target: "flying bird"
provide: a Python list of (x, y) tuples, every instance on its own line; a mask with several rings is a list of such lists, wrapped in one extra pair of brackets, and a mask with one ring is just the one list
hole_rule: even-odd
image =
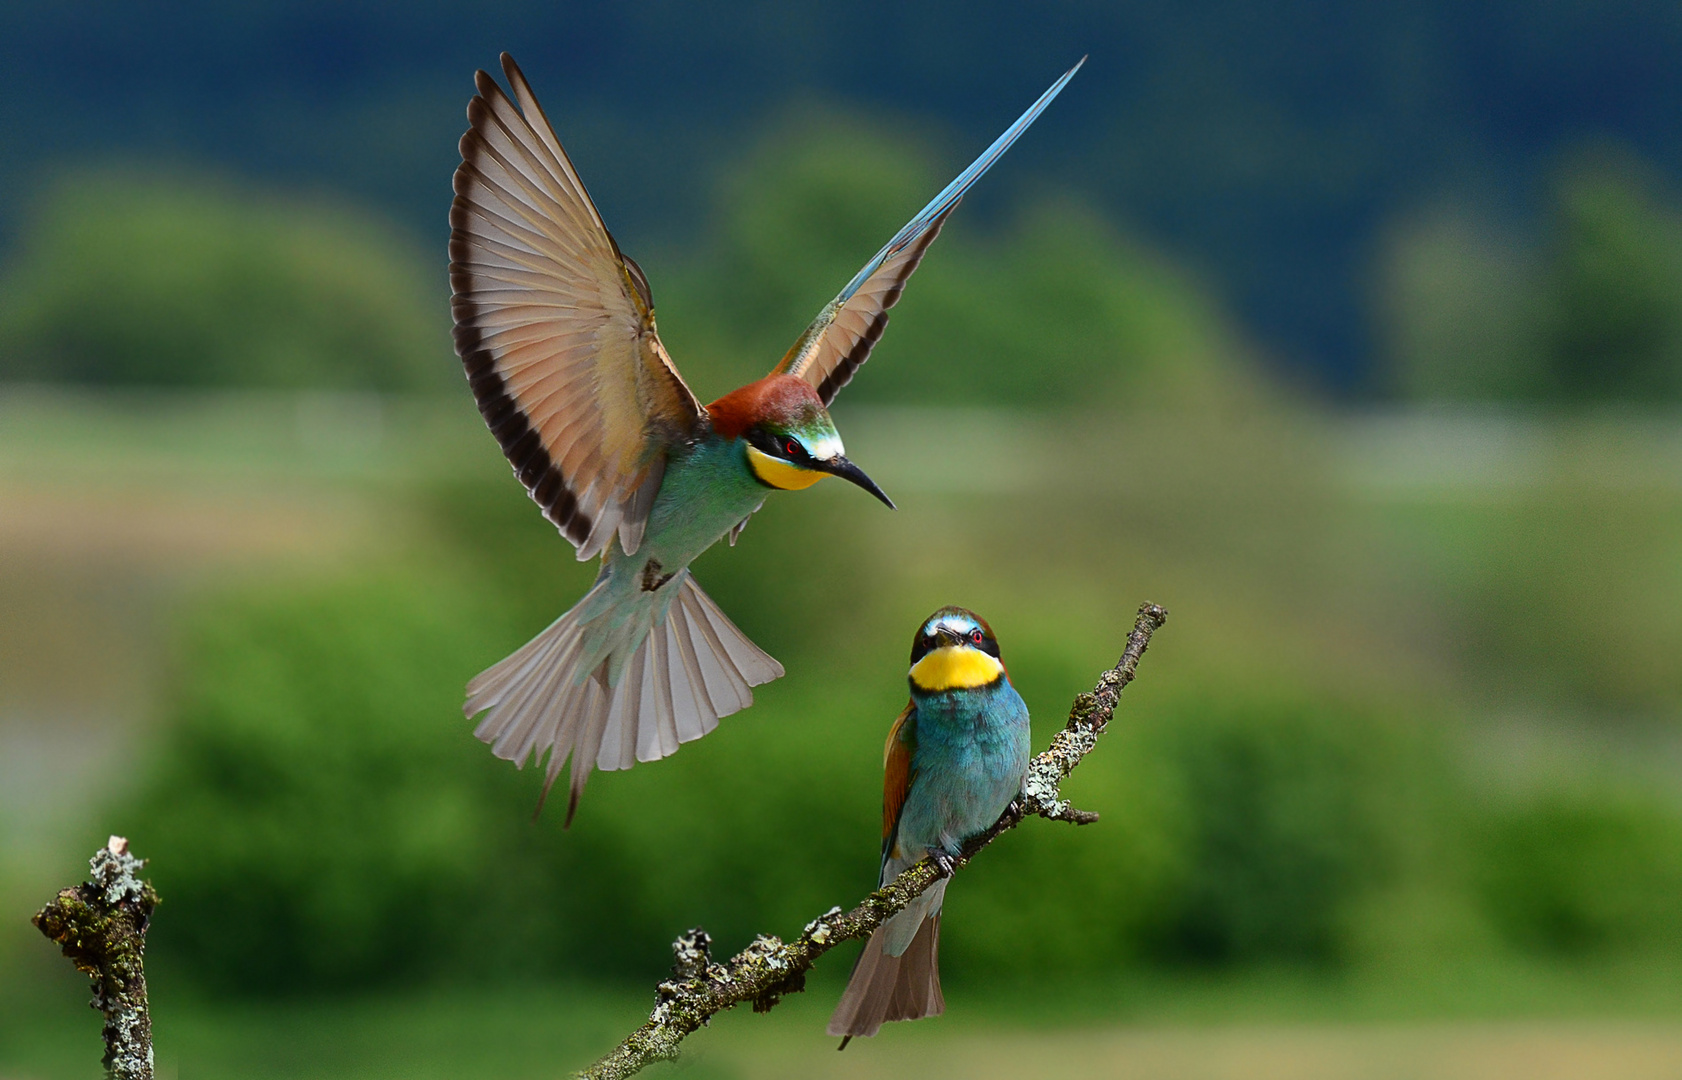
[(889, 730), (884, 753), (883, 837), (879, 884), (885, 884), (916, 862), (932, 855), (944, 876), (871, 935), (828, 1025), (828, 1034), (842, 1037), (841, 1049), (854, 1036), (873, 1036), (884, 1022), (938, 1015), (945, 1010), (938, 970), (940, 915), (952, 865), (964, 842), (992, 826), (1020, 792), (1029, 761), (1030, 733), (1028, 709), (1007, 675), (996, 638), (986, 621), (962, 607), (945, 607), (928, 618), (914, 636), (909, 673), (910, 701)]
[(848, 457), (826, 407), (867, 358), (905, 284), (961, 197), (1039, 115), (1081, 66), (1064, 74), (977, 159), (904, 226), (822, 310), (770, 374), (703, 406), (682, 379), (658, 336), (649, 280), (613, 239), (517, 64), (505, 53), (500, 60), (511, 94), (479, 70), (454, 178), (449, 252), (455, 344), (483, 417), (534, 502), (577, 550), (578, 560), (602, 559), (596, 582), (577, 604), (515, 653), (470, 680), (463, 709), (468, 718), (485, 713), (474, 734), (516, 765), (548, 752), (545, 797), (570, 755), (569, 826), (592, 766), (609, 771), (668, 756), (752, 701), (751, 688), (782, 676), (782, 666), (748, 639), (697, 586), (688, 569), (692, 561), (721, 538), (734, 538), (772, 490), (802, 490), (827, 476), (844, 477), (892, 508), (889, 497)]

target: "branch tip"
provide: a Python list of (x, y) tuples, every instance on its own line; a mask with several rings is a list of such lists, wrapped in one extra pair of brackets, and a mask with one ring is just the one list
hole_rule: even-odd
[(154, 1063), (144, 966), (145, 933), (159, 898), (150, 883), (135, 876), (145, 863), (129, 853), (127, 839), (114, 835), (90, 860), (90, 879), (81, 886), (62, 889), (31, 921), (78, 969), (89, 976), (93, 995), (91, 1006), (104, 1014), (105, 1068), (111, 1080), (152, 1080)]

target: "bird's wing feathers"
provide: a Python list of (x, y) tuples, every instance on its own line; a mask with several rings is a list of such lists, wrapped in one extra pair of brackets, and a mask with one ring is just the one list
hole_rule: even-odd
[(916, 737), (915, 702), (908, 702), (907, 706), (895, 720), (888, 735), (884, 751), (883, 858), (887, 859), (891, 851), (900, 816), (913, 778), (912, 765)]
[(854, 282), (824, 309), (785, 356), (776, 371), (797, 375), (813, 386), (826, 407), (863, 363), (886, 328), (889, 308), (896, 304), (905, 285), (953, 207), (949, 205), (925, 224), (898, 250), (883, 249), (867, 268), (868, 276)]
[(519, 107), (481, 70), (454, 181), (450, 247), (455, 341), (482, 413), (524, 485), (549, 519), (577, 546), (581, 561), (599, 553), (617, 533), (626, 552), (636, 551), (663, 472), (666, 447), (694, 436), (706, 413), (676, 371), (655, 330), (651, 293), (640, 267), (620, 253), (518, 67), (505, 53), (502, 66)]
[(813, 386), (826, 407), (862, 364), (885, 329), (888, 309), (897, 302), (905, 284), (962, 196), (1008, 149), (1052, 101), (1085, 62), (1084, 58), (1063, 75), (1019, 118), (994, 143), (917, 214), (876, 254), (823, 310), (774, 370), (799, 376)]

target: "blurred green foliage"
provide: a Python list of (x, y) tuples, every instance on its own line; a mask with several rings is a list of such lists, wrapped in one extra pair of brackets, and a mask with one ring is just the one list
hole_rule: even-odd
[[(147, 843), (173, 916), (156, 927), (154, 955), (214, 987), (252, 992), (380, 984), (427, 975), (475, 973), (649, 976), (664, 963), (662, 942), (698, 918), (727, 943), (763, 930), (789, 931), (825, 906), (860, 894), (877, 816), (879, 716), (891, 716), (893, 678), (865, 697), (847, 691), (857, 674), (819, 670), (704, 741), (671, 762), (594, 780), (573, 831), (561, 834), (552, 815), (533, 826), (534, 782), (483, 752), (456, 711), (466, 658), (491, 659), (512, 642), (496, 630), (497, 614), (526, 606), (482, 577), (421, 566), (359, 580), (263, 587), (207, 601), (185, 628), (165, 728), (143, 791), (124, 818)], [(1399, 867), (1385, 790), (1398, 777), (1393, 742), (1380, 722), (1311, 695), (1180, 693), (1127, 726), (1089, 767), (1082, 798), (1105, 808), (1106, 831), (1036, 828), (1000, 846), (955, 889), (944, 961), (954, 976), (978, 981), (1031, 977), (1045, 968), (1096, 975), (1133, 960), (1206, 964), (1341, 961), (1347, 921), (1358, 902)], [(822, 664), (821, 632), (783, 633), (777, 651), (792, 663)], [(539, 568), (506, 549), (480, 553), (535, 573)], [(866, 742), (864, 752), (834, 757), (846, 739)]]
[(1657, 193), (1654, 181), (1632, 167), (1588, 166), (1569, 171), (1559, 186), (1548, 270), (1543, 286), (1543, 347), (1560, 395), (1566, 400), (1619, 398), (1638, 401), (1682, 398), (1682, 217)]
[(52, 186), (31, 215), (0, 282), (0, 379), (182, 387), (232, 386), (353, 390), (410, 390), (448, 387), (452, 373), (442, 259), (416, 252), (404, 238), (358, 214), (328, 205), (280, 199), (188, 174), (116, 170), (73, 175)]
[(1623, 154), (1604, 152), (1580, 157), (1561, 169), (1551, 190), (1545, 222), (1537, 239), (1526, 242), (1464, 207), (1425, 215), (1393, 231), (1381, 295), (1397, 389), (1414, 398), (1444, 400), (1525, 400), (1570, 405), (1599, 401), (1655, 402), (1682, 399), (1682, 211), (1647, 168)]
[[(753, 520), (740, 547), (704, 556), (697, 578), (790, 672), (716, 733), (667, 761), (593, 779), (572, 832), (530, 818), (541, 778), (490, 758), (459, 714), (462, 684), (576, 600), (590, 578), (500, 467), (396, 492), (412, 535), (363, 571), (342, 569), (213, 592), (184, 616), (149, 766), (119, 815), (145, 844), (171, 912), (153, 931), (156, 963), (219, 991), (273, 993), (458, 977), (650, 977), (668, 964), (665, 941), (699, 923), (731, 948), (759, 931), (786, 933), (874, 881), (882, 732), (903, 701), (904, 634), (927, 610), (957, 600), (992, 617), (1043, 741), (1070, 698), (1111, 661), (1127, 622), (1115, 598), (1159, 597), (1178, 613), (1115, 730), (1071, 783), (1071, 796), (1106, 815), (1089, 831), (1031, 825), (988, 853), (953, 891), (942, 956), (951, 979), (995, 984), (1058, 972), (1100, 978), (1127, 964), (1169, 969), (1280, 965), (1330, 971), (1479, 925), (1517, 952), (1607, 954), (1677, 939), (1668, 847), (1682, 820), (1666, 803), (1607, 800), (1494, 807), (1471, 797), (1436, 703), (1407, 689), (1417, 662), (1382, 645), (1431, 619), (1477, 670), (1594, 706), (1666, 710), (1678, 702), (1661, 577), (1675, 523), (1671, 501), (1603, 509), (1569, 482), (1513, 504), (1406, 512), (1377, 542), (1352, 522), (1325, 456), (1281, 398), (1260, 385), (1210, 302), (1185, 280), (1078, 207), (1047, 201), (989, 235), (956, 221), (932, 253), (865, 376), (845, 401), (1046, 406), (1047, 439), (1005, 412), (879, 413), (850, 447), (922, 447), (886, 471), (943, 478), (891, 519), (837, 491), (784, 499)], [(312, 260), (342, 234), (330, 219), (210, 192), (191, 202), (84, 182), (53, 203), (38, 236), (70, 235), (77, 259), (27, 285), (0, 330), (39, 345), (7, 356), (105, 357), (66, 374), (187, 384), (429, 386), (442, 322), (375, 243), (329, 272)], [(667, 341), (703, 397), (759, 375), (938, 181), (898, 139), (844, 124), (835, 138), (788, 138), (724, 187), (713, 235), (699, 255), (649, 267)], [(1621, 288), (1604, 284), (1653, 205), (1588, 183), (1562, 189), (1560, 245), (1540, 270), (1448, 223), (1416, 247), (1400, 279), (1420, 284), (1449, 259), (1466, 288), (1431, 284), (1441, 321), (1413, 326), (1419, 350), (1509, 348), (1505, 325), (1545, 343), (1473, 378), (1440, 353), (1415, 387), (1468, 394), (1557, 395), (1601, 341), (1644, 357), (1592, 393), (1621, 394), (1667, 363), (1664, 339), (1616, 329), (1656, 321), (1658, 285), (1620, 316)], [(1419, 550), (1437, 559), (1423, 574), (1446, 585), (1438, 608), (1356, 567), (1377, 560), (1406, 580)], [(183, 315), (193, 348), (174, 353), (161, 312), (201, 294), (224, 299)], [(273, 329), (303, 360), (239, 353), (251, 324)], [(1531, 313), (1547, 287), (1550, 307), (1612, 328), (1572, 335)], [(98, 275), (109, 302), (79, 330), (72, 301)], [(403, 324), (380, 353), (344, 344), (387, 324)], [(180, 234), (172, 269), (148, 270), (159, 240)], [(1118, 445), (1100, 405), (1141, 424)], [(1570, 617), (1580, 641), (1559, 661), (1555, 627)], [(1509, 320), (1465, 341), (1490, 304)], [(1421, 894), (1447, 914), (1394, 915)], [(357, 287), (317, 296), (344, 270)], [(923, 440), (892, 441), (908, 421)], [(1664, 259), (1630, 263), (1660, 276)]]
[(1550, 791), (1492, 814), (1481, 841), (1478, 883), (1498, 929), (1520, 948), (1571, 956), (1612, 949), (1673, 954), (1682, 944), (1682, 814), (1675, 805), (1639, 791)]
[(211, 981), (248, 990), (397, 979), (438, 965), (434, 950), (458, 947), (452, 926), (474, 933), (474, 887), (491, 852), (485, 838), (500, 833), (496, 802), (476, 793), (462, 748), (432, 718), (474, 613), (458, 599), (427, 597), (412, 581), (375, 579), (304, 591), (266, 590), (206, 608), (186, 631), (170, 727), (135, 813), (138, 826), (155, 842), (175, 917), (161, 936), (162, 948), (187, 954)]
[[(106, 171), (72, 176), (51, 187), (37, 208), (0, 285), (0, 378), (154, 386), (441, 390), (455, 385), (441, 263), (363, 217), (330, 205), (282, 200), (197, 177)], [(925, 263), (865, 379), (849, 390), (849, 400), (1047, 405), (1077, 399), (1135, 397), (1162, 407), (1191, 407), (1259, 392), (1215, 307), (1163, 261), (1127, 242), (1093, 211), (1067, 202), (1041, 201), (994, 235), (980, 235), (960, 211)], [(914, 143), (850, 117), (821, 114), (772, 131), (757, 154), (721, 184), (707, 239), (695, 250), (669, 259), (646, 258), (665, 339), (703, 400), (765, 374), (852, 274), (945, 182)]]
[[(670, 760), (593, 778), (572, 831), (561, 832), (554, 809), (533, 823), (540, 777), (489, 757), (458, 712), (463, 681), (566, 605), (589, 578), (506, 478), (432, 488), (422, 500), (431, 541), (373, 571), (276, 581), (208, 595), (183, 622), (161, 729), (140, 791), (117, 813), (129, 831), (143, 837), (171, 912), (152, 932), (155, 963), (208, 989), (261, 994), (459, 978), (653, 978), (669, 963), (664, 942), (697, 922), (732, 949), (757, 932), (790, 933), (819, 910), (861, 896), (874, 874), (882, 734), (901, 701), (907, 605), (903, 569), (850, 501), (809, 502), (760, 514), (753, 539), (699, 573), (733, 616), (784, 659), (792, 675), (758, 690), (758, 704)], [(1196, 617), (1170, 625), (1118, 723), (1071, 783), (1071, 795), (1105, 816), (1089, 830), (1029, 824), (967, 870), (950, 897), (942, 959), (950, 980), (975, 987), (1060, 976), (1102, 978), (1128, 965), (1170, 970), (1286, 965), (1333, 971), (1458, 933), (1454, 919), (1485, 923), (1507, 949), (1534, 956), (1610, 956), (1682, 945), (1682, 811), (1654, 795), (1544, 788), (1519, 798), (1473, 798), (1444, 730), (1404, 701), (1381, 706), (1288, 665), (1267, 673), (1175, 641), (1176, 630), (1207, 637)], [(1073, 657), (1113, 652), (1116, 643), (1060, 639), (1076, 580), (1050, 593), (1026, 582), (1000, 628), (1013, 676), (1029, 695), (1042, 745), (1071, 695), (1097, 673)], [(830, 572), (806, 574), (809, 535), (826, 536)]]
[[(962, 208), (955, 212), (922, 265), (873, 357), (869, 375), (848, 388), (849, 401), (1042, 406), (1068, 401), (1134, 397), (1167, 408), (1201, 407), (1258, 391), (1220, 312), (1195, 287), (1158, 257), (1122, 239), (1109, 222), (1086, 206), (1042, 198), (991, 234), (983, 234)], [(723, 182), (711, 237), (696, 258), (654, 277), (663, 333), (691, 379), (719, 391), (762, 375), (791, 346), (817, 312), (946, 180), (914, 142), (842, 114), (805, 115), (765, 138), (762, 149)]]
[(1536, 358), (1534, 256), (1522, 243), (1464, 208), (1445, 208), (1401, 224), (1391, 231), (1378, 299), (1395, 392), (1412, 399), (1491, 401), (1531, 398), (1542, 392), (1545, 368)]
[(1181, 845), (1178, 872), (1160, 913), (1156, 948), (1162, 959), (1220, 964), (1273, 960), (1327, 962), (1345, 959), (1345, 931), (1352, 901), (1398, 872), (1400, 849), (1395, 832), (1408, 829), (1406, 800), (1396, 800), (1394, 789), (1407, 776), (1400, 736), (1361, 704), (1281, 696), (1263, 689), (1205, 687), (1197, 695), (1183, 694), (1155, 743), (1161, 769), (1176, 777), (1182, 794), (1174, 818)]

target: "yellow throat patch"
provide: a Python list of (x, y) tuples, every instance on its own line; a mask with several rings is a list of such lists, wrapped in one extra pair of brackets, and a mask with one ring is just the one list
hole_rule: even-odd
[(935, 692), (984, 686), (996, 680), (1005, 670), (998, 659), (977, 649), (955, 646), (944, 646), (927, 652), (910, 670), (910, 679), (917, 688), (929, 692)]
[(784, 490), (797, 490), (809, 487), (829, 474), (820, 471), (802, 468), (766, 454), (749, 444), (746, 449), (750, 466), (758, 479), (772, 487)]

